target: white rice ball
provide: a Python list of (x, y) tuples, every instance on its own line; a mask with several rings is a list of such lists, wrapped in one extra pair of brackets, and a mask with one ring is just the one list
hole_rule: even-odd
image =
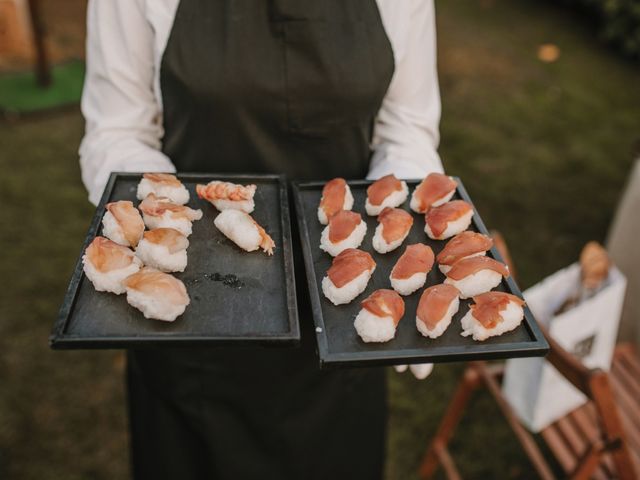
[(215, 219), (214, 223), (221, 232), (241, 248), (249, 252), (257, 250), (260, 246), (262, 239), (258, 228), (249, 215), (239, 210), (223, 210)]
[(103, 229), (103, 235), (114, 242), (121, 245), (126, 246), (131, 246), (131, 245), (124, 235), (124, 232), (119, 223), (108, 209), (102, 219)]
[[(471, 255), (465, 256), (457, 260), (458, 261), (480, 256), (485, 256), (487, 252), (483, 251), (482, 252), (478, 252)], [(451, 269), (454, 265), (445, 265), (439, 264), (439, 268), (442, 273), (446, 275)]]
[[(452, 198), (455, 193), (455, 189), (450, 192), (451, 193), (446, 194), (435, 201), (434, 201), (430, 207), (431, 208), (437, 207), (442, 205), (447, 202)], [(423, 213), (420, 209), (420, 201), (416, 196), (417, 186), (414, 190), (411, 198), (410, 207), (414, 212), (419, 213)]]
[(389, 243), (385, 240), (382, 234), (383, 230), (383, 224), (379, 224), (376, 228), (374, 236), (372, 242), (373, 248), (378, 252), (382, 254), (387, 253), (394, 250), (400, 246), (409, 234), (410, 229), (407, 230), (406, 234), (402, 237)]
[(502, 280), (502, 275), (494, 270), (484, 269), (467, 276), (458, 281), (447, 277), (444, 282), (446, 284), (450, 284), (457, 288), (460, 292), (460, 298), (465, 299), (488, 292), (500, 284)]
[(469, 310), (467, 314), (461, 319), (461, 325), (463, 330), (461, 336), (467, 336), (471, 335), (474, 340), (481, 341), (493, 336), (498, 336), (502, 334), (513, 330), (519, 326), (524, 316), (524, 311), (522, 307), (511, 300), (505, 309), (499, 313), (504, 321), (498, 323), (495, 328), (487, 329), (473, 316), (472, 310)]
[(425, 222), (425, 232), (431, 239), (436, 240), (444, 240), (454, 236), (466, 230), (470, 226), (473, 215), (473, 210), (469, 211), (456, 220), (447, 223), (447, 227), (441, 235), (437, 237), (432, 232), (428, 222)]
[(451, 323), (453, 316), (459, 311), (459, 298), (455, 297), (451, 302), (445, 314), (433, 329), (431, 329), (416, 315), (416, 325), (417, 329), (423, 336), (435, 339), (442, 335)]
[(172, 253), (168, 250), (167, 246), (151, 242), (143, 238), (139, 243), (135, 253), (138, 258), (146, 265), (165, 272), (183, 272), (187, 265), (187, 253), (186, 249)]
[(238, 201), (224, 199), (214, 200), (209, 201), (220, 211), (229, 210), (239, 210), (249, 214), (254, 210), (255, 206), (255, 202), (253, 198), (246, 200), (236, 200)]
[(427, 277), (427, 273), (423, 272), (417, 272), (408, 278), (404, 279), (400, 279), (394, 278), (390, 275), (390, 280), (392, 288), (397, 292), (402, 295), (409, 295), (419, 289), (423, 287), (426, 282)]
[[(345, 195), (342, 210), (352, 210), (354, 202), (353, 196), (349, 186), (347, 184), (345, 187)], [(324, 225), (328, 225), (328, 218), (324, 210), (319, 205), (318, 210), (318, 218), (320, 223)]]
[(145, 199), (148, 195), (152, 193), (159, 197), (165, 197), (170, 199), (174, 203), (182, 205), (188, 203), (190, 196), (188, 191), (184, 185), (176, 186), (153, 182), (147, 178), (143, 178), (138, 185), (137, 192), (137, 198), (141, 200)]
[(396, 326), (392, 316), (380, 317), (363, 308), (356, 317), (354, 322), (354, 326), (358, 334), (364, 342), (386, 342), (394, 338), (396, 330)]
[(375, 268), (374, 266), (372, 270), (366, 270), (351, 281), (341, 287), (336, 287), (329, 277), (325, 276), (322, 281), (322, 289), (325, 296), (327, 298), (335, 305), (348, 304), (365, 290)]
[(380, 214), (384, 208), (389, 207), (395, 208), (399, 206), (406, 201), (409, 192), (408, 187), (405, 181), (401, 181), (402, 189), (398, 191), (394, 191), (386, 197), (380, 205), (372, 205), (367, 197), (365, 204), (365, 208), (368, 215), (372, 216), (376, 216)]
[(142, 312), (145, 318), (166, 321), (173, 321), (185, 311), (187, 304), (176, 304), (166, 300), (161, 296), (152, 296), (131, 288), (127, 288), (127, 302), (132, 306)]
[[(187, 236), (191, 235), (192, 231), (192, 222), (187, 218), (182, 217), (178, 218), (172, 218), (172, 212), (167, 211), (159, 216), (154, 216), (143, 213), (143, 219), (145, 224), (149, 229), (164, 228), (172, 228)], [(201, 209), (196, 211), (201, 213), (196, 220), (199, 220), (202, 216)]]
[(86, 254), (82, 257), (84, 272), (97, 291), (103, 291), (118, 294), (124, 293), (126, 289), (124, 283), (127, 277), (138, 272), (142, 266), (142, 262), (136, 257), (132, 257), (132, 262), (129, 266), (119, 269), (112, 270), (107, 272), (102, 272), (95, 267)]
[(366, 236), (367, 228), (366, 222), (361, 221), (347, 238), (337, 243), (332, 243), (329, 238), (329, 226), (325, 227), (322, 232), (321, 235), (320, 249), (328, 253), (334, 257), (336, 256), (344, 250), (348, 248), (358, 248)]

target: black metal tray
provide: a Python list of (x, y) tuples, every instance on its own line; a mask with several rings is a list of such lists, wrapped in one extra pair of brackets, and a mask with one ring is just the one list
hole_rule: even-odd
[[(193, 234), (189, 237), (188, 266), (184, 272), (175, 275), (186, 284), (191, 301), (185, 312), (172, 323), (145, 319), (142, 313), (127, 304), (125, 296), (96, 291), (83, 272), (81, 257), (89, 243), (100, 233), (106, 203), (117, 200), (131, 200), (137, 206), (136, 189), (142, 174), (112, 173), (90, 227), (58, 317), (50, 337), (51, 348), (127, 348), (147, 345), (242, 344), (296, 344), (300, 337), (296, 301), (287, 186), (284, 176), (258, 175), (177, 174), (190, 193), (189, 207), (203, 209), (203, 218), (193, 223)], [(255, 197), (256, 208), (252, 215), (274, 239), (276, 246), (272, 257), (260, 252), (244, 252), (217, 230), (213, 221), (218, 212), (211, 204), (196, 197), (195, 184), (206, 183), (215, 179), (245, 184), (255, 183), (258, 187)]]
[[(335, 306), (325, 297), (320, 288), (321, 282), (332, 262), (332, 257), (318, 248), (323, 227), (317, 219), (317, 211), (324, 182), (294, 183), (294, 194), (316, 330), (320, 361), (323, 366), (383, 365), (409, 363), (462, 361), (545, 355), (549, 348), (530, 310), (525, 307), (525, 317), (521, 325), (513, 331), (480, 343), (461, 335), (460, 319), (467, 313), (471, 300), (461, 300), (461, 305), (451, 324), (442, 336), (436, 339), (424, 338), (416, 329), (415, 316), (419, 299), (423, 289), (404, 297), (406, 310), (403, 318), (400, 322), (394, 340), (381, 344), (364, 343), (358, 336), (352, 323), (360, 308), (360, 302), (375, 290), (381, 288), (391, 288), (388, 277), (392, 268), (408, 244), (421, 242), (430, 246), (437, 255), (447, 242), (431, 240), (424, 232), (424, 215), (415, 214), (408, 207), (410, 196), (401, 208), (411, 212), (414, 218), (414, 224), (408, 237), (399, 248), (386, 254), (379, 254), (372, 247), (372, 239), (378, 220), (365, 214), (366, 188), (373, 182), (363, 181), (348, 181), (355, 200), (353, 210), (361, 214), (367, 223), (367, 235), (360, 248), (370, 253), (378, 265), (365, 291), (348, 305)], [(522, 296), (520, 290), (510, 276), (495, 289)], [(443, 282), (445, 278), (435, 264), (427, 279), (426, 287)], [(474, 216), (470, 230), (488, 233), (474, 206)], [(472, 203), (460, 180), (456, 178), (459, 187), (454, 197)], [(487, 254), (501, 261), (500, 253), (494, 248)], [(420, 181), (407, 181), (411, 192)]]

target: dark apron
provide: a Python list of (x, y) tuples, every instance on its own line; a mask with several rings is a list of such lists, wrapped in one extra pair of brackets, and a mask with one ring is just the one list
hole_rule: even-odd
[[(284, 173), (291, 179), (363, 178), (367, 173), (372, 126), (393, 73), (393, 55), (374, 0), (181, 0), (162, 62), (161, 71), (165, 134), (162, 148), (180, 171), (259, 173)], [(129, 351), (128, 387), (135, 478), (216, 479), (374, 479), (382, 477), (386, 415), (384, 371), (376, 368), (320, 371), (303, 268), (296, 271), (302, 335), (300, 348), (226, 347)], [(296, 264), (302, 266), (299, 248), (295, 248)]]

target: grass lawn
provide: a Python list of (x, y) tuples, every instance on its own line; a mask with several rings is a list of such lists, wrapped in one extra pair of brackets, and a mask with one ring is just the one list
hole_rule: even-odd
[[(524, 288), (575, 259), (582, 245), (590, 239), (603, 240), (640, 138), (640, 70), (601, 46), (576, 18), (553, 6), (525, 0), (438, 1), (439, 57), (443, 109), (441, 153), (449, 173), (461, 176), (489, 227), (501, 230), (510, 244)], [(93, 210), (81, 185), (76, 153), (84, 125), (78, 111), (0, 124), (0, 213), (0, 269), (3, 277), (0, 302), (0, 479), (127, 479), (127, 443), (122, 374), (123, 356), (116, 352), (50, 352), (46, 342)], [(440, 365), (426, 382), (389, 372), (391, 406), (387, 476), (388, 480), (414, 479), (419, 459), (447, 404), (462, 366)], [(474, 400), (453, 444), (453, 454), (466, 478), (534, 478), (533, 473), (494, 404), (483, 394)], [(537, 45), (551, 41), (562, 51), (558, 61), (547, 65), (536, 59)]]

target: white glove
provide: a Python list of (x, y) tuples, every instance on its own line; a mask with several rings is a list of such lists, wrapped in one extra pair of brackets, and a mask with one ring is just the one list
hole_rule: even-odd
[(422, 380), (431, 374), (433, 367), (433, 363), (423, 363), (425, 364), (402, 365), (395, 365), (394, 368), (396, 372), (401, 373), (405, 371), (409, 368), (413, 374), (417, 379)]

